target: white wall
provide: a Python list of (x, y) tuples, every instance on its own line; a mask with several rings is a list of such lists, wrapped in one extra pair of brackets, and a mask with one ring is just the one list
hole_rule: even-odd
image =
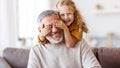
[[(114, 32), (118, 35), (120, 35), (120, 31), (118, 30), (120, 27), (120, 22), (119, 24), (120, 20), (119, 17), (120, 19), (120, 12), (118, 13), (112, 13), (108, 14), (106, 13), (102, 14), (98, 14), (94, 13), (95, 7), (95, 5), (96, 1), (94, 0), (91, 1), (87, 0), (76, 0), (79, 2), (76, 2), (78, 6), (79, 6), (83, 13), (86, 19), (90, 29), (91, 34), (99, 36), (106, 36), (108, 32)], [(113, 1), (110, 0), (109, 2), (108, 0), (106, 4), (109, 4)]]
[[(98, 2), (102, 2), (100, 3), (104, 4), (105, 8), (107, 9), (111, 8), (110, 9), (114, 7), (112, 6), (116, 4), (114, 0), (103, 0), (105, 1), (101, 0), (100, 1), (98, 0), (73, 0), (76, 4), (82, 14), (86, 21), (90, 30), (90, 34), (94, 36), (101, 36), (99, 37), (104, 36), (108, 36), (106, 35), (110, 32), (114, 32), (115, 34), (120, 36), (120, 30), (119, 32), (120, 24), (120, 12), (114, 13), (104, 13), (100, 14), (93, 11), (95, 11), (95, 4)], [(55, 3), (59, 0), (55, 0), (53, 3), (52, 1), (51, 8), (55, 8)]]
[[(90, 34), (94, 35), (95, 36), (106, 36), (108, 32), (114, 32), (118, 35), (120, 36), (120, 30), (119, 32), (120, 24), (120, 12), (116, 13), (106, 14), (97, 14), (94, 12), (95, 8), (95, 4), (97, 0), (72, 0), (74, 1), (81, 12), (83, 16), (86, 20), (87, 23), (90, 30)], [(17, 21), (17, 17), (16, 0), (0, 0), (0, 9), (3, 9), (1, 10), (0, 11), (0, 47), (3, 48), (9, 46), (16, 46), (16, 42), (18, 33), (17, 28), (18, 28)], [(58, 0), (53, 0), (49, 1), (51, 3), (50, 7), (51, 9), (55, 9), (56, 4)], [(108, 8), (112, 7), (109, 5), (114, 5), (115, 3), (110, 0), (99, 0), (102, 1), (107, 1), (108, 5), (107, 6)], [(36, 11), (37, 13), (40, 11)], [(116, 2), (119, 3), (120, 3), (120, 2)], [(116, 0), (118, 1), (120, 0)], [(42, 7), (41, 5), (40, 7)], [(38, 6), (37, 8), (39, 8)], [(109, 6), (111, 7), (108, 7)]]

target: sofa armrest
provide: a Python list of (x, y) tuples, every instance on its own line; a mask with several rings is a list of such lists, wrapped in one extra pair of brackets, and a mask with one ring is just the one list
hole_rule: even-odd
[(11, 68), (11, 67), (0, 55), (0, 68)]

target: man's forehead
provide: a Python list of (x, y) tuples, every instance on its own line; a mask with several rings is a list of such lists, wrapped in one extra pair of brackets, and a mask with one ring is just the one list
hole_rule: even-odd
[(42, 23), (45, 25), (54, 25), (59, 21), (57, 20), (52, 20), (54, 21), (48, 21)]

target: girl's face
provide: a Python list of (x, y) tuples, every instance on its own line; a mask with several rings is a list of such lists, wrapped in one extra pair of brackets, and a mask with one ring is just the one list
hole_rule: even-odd
[(61, 6), (59, 9), (60, 16), (63, 22), (68, 26), (74, 21), (74, 12), (72, 7), (70, 6), (63, 5), (65, 6)]

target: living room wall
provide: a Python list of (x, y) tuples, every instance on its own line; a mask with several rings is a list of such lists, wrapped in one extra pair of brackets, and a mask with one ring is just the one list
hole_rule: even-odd
[[(103, 37), (107, 36), (108, 33), (111, 32), (115, 33), (116, 35), (120, 36), (120, 31), (118, 30), (120, 27), (120, 18), (119, 20), (120, 16), (120, 10), (119, 12), (120, 8), (120, 5), (118, 5), (120, 2), (118, 3), (117, 4), (118, 0), (116, 1), (112, 0), (108, 0), (102, 1), (104, 0), (100, 1), (102, 0), (73, 0), (76, 4), (81, 13), (85, 19), (87, 24), (88, 24), (89, 30), (90, 28), (90, 32), (89, 34), (93, 36), (98, 36), (102, 37), (105, 36)], [(99, 3), (104, 6), (102, 7), (106, 9), (105, 11), (98, 12), (100, 11), (97, 12), (96, 9), (96, 5)], [(55, 2), (56, 4), (58, 0), (54, 0), (56, 1), (52, 1), (51, 4), (51, 8), (55, 9)], [(114, 7), (117, 7), (114, 5), (117, 5), (118, 11), (114, 11)]]

